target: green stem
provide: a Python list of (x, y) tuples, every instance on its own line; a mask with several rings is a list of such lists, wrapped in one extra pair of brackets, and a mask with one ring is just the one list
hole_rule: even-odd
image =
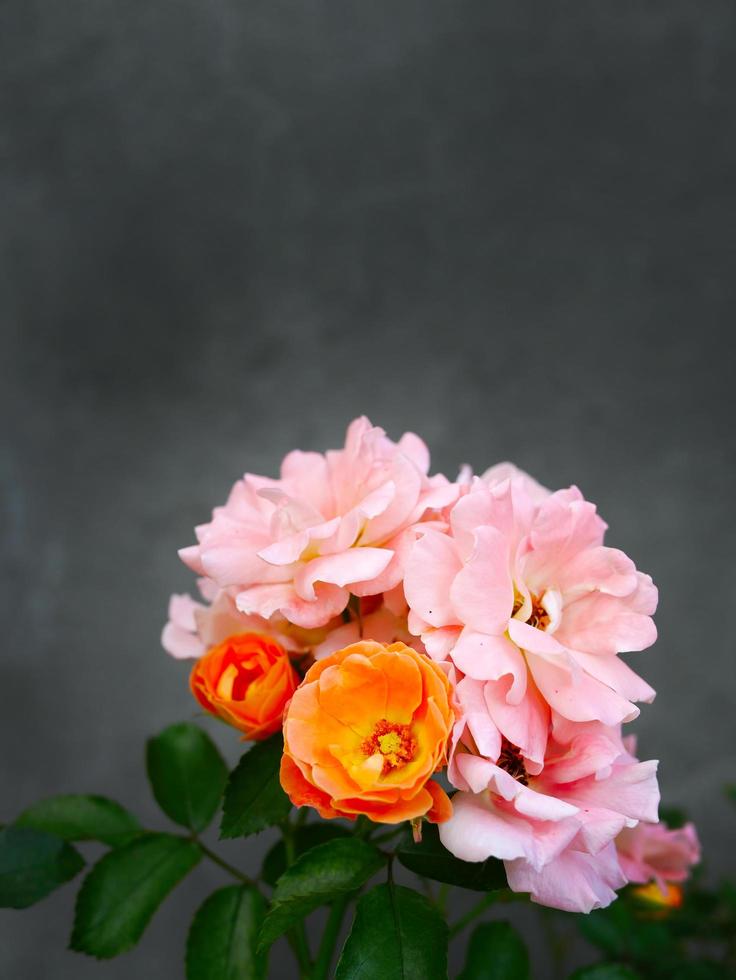
[(354, 617), (355, 622), (357, 622), (359, 631), (359, 637), (363, 639), (363, 622), (360, 597), (351, 594), (348, 607), (350, 612)]
[(206, 857), (234, 877), (244, 883), (252, 887), (258, 887), (256, 881), (249, 877), (227, 862), (203, 843), (202, 841), (195, 837), (192, 839), (197, 843), (203, 854)]
[[(289, 930), (290, 943), (298, 961), (302, 978), (310, 978), (312, 967), (311, 956), (307, 940), (303, 921), (300, 921)], [(294, 828), (287, 817), (282, 825), (282, 829), (288, 868), (292, 865), (296, 857), (296, 849), (294, 837)]]
[(391, 830), (377, 836), (371, 838), (372, 842), (378, 844), (390, 840), (398, 834), (403, 833), (404, 829), (404, 824), (402, 823), (392, 828)]
[(295, 820), (294, 826), (297, 828), (304, 826), (307, 822), (309, 814), (309, 807), (303, 806), (297, 810), (297, 814)]
[(454, 937), (466, 927), (471, 922), (480, 915), (491, 905), (497, 900), (496, 894), (492, 892), (485, 894), (480, 901), (454, 923), (450, 926), (449, 933), (450, 938)]
[(436, 902), (439, 909), (443, 915), (446, 915), (447, 907), (447, 903), (451, 887), (448, 883), (442, 883), (439, 889)]
[(311, 962), (304, 955), (304, 950), (297, 938), (296, 931), (293, 927), (286, 934), (287, 941), (299, 965), (299, 977), (303, 980), (309, 980), (311, 973)]
[(376, 826), (364, 815), (359, 815), (355, 823), (353, 833), (357, 838), (366, 840), (370, 838)]
[(346, 910), (353, 896), (351, 892), (335, 901), (332, 905), (319, 948), (311, 980), (327, 980), (335, 949)]

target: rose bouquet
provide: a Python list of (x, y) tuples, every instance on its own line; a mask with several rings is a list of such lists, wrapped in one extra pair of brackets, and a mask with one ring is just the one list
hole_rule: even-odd
[[(429, 473), (429, 452), (417, 435), (405, 434), (396, 444), (363, 417), (350, 424), (342, 450), (289, 453), (276, 480), (247, 473), (179, 555), (197, 577), (198, 597), (172, 595), (162, 643), (172, 657), (191, 662), (190, 691), (202, 711), (225, 722), (253, 745), (230, 774), (210, 737), (196, 724), (173, 725), (147, 744), (147, 768), (156, 800), (186, 835), (143, 831), (128, 812), (103, 797), (59, 797), (31, 806), (2, 834), (0, 880), (3, 903), (22, 908), (75, 874), (83, 862), (71, 842), (93, 838), (111, 847), (86, 877), (78, 898), (71, 948), (104, 958), (134, 945), (165, 894), (205, 855), (236, 879), (209, 897), (196, 914), (189, 934), (186, 968), (189, 979), (265, 977), (269, 947), (281, 936), (288, 938), (300, 976), (318, 980), (335, 972), (338, 978), (447, 977), (448, 918), (455, 914), (453, 886), (485, 893), (479, 904), (451, 924), (454, 935), (491, 904), (517, 899), (584, 914), (610, 905), (623, 887), (653, 908), (675, 908), (700, 848), (692, 825), (670, 830), (658, 821), (657, 763), (638, 760), (635, 739), (623, 730), (655, 692), (620, 656), (653, 645), (657, 589), (626, 554), (603, 543), (606, 525), (576, 486), (551, 492), (508, 462), (475, 476), (465, 468), (455, 481)], [(497, 922), (473, 934), (464, 977), (526, 975), (526, 953), (511, 928)], [(257, 880), (246, 876), (200, 839), (222, 804), (220, 838), (239, 838), (276, 826), (282, 837), (267, 854)], [(478, 972), (500, 955), (509, 973)], [(352, 905), (351, 924), (338, 957), (338, 948)], [(422, 893), (396, 880), (411, 881), (420, 878)], [(308, 916), (327, 906), (327, 919)]]

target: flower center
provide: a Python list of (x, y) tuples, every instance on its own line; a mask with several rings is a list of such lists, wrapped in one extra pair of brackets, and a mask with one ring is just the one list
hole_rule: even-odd
[(496, 765), (505, 771), (524, 786), (528, 786), (528, 778), (523, 760), (520, 752), (518, 748), (504, 738), (502, 742), (501, 752), (497, 761)]
[[(544, 631), (550, 623), (550, 615), (542, 604), (541, 598), (533, 593), (530, 593), (530, 597), (531, 609), (526, 621), (530, 626)], [(512, 612), (512, 618), (516, 616), (524, 604), (524, 597), (516, 588), (514, 591), (514, 604)]]
[(372, 756), (378, 753), (383, 756), (383, 764), (382, 775), (386, 775), (394, 769), (404, 765), (413, 759), (417, 748), (417, 743), (410, 726), (390, 722), (386, 719), (381, 719), (377, 723), (371, 736), (363, 741), (361, 748), (365, 756)]
[(241, 701), (245, 699), (247, 690), (252, 681), (258, 677), (258, 671), (246, 668), (235, 662), (230, 662), (223, 670), (217, 683), (216, 692), (219, 697), (231, 701)]

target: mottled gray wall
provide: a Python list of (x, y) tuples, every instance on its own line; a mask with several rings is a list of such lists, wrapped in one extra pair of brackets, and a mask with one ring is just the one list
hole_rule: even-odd
[[(336, 446), (349, 418), (364, 411), (395, 435), (412, 428), (427, 437), (438, 470), (511, 458), (552, 486), (577, 482), (611, 523), (610, 541), (628, 551), (661, 587), (660, 643), (635, 661), (660, 695), (636, 725), (644, 757), (661, 757), (663, 793), (698, 819), (710, 864), (735, 870), (733, 814), (720, 799), (721, 784), (734, 777), (734, 401), (733, 348), (736, 63), (733, 0), (594, 0), (571, 2), (276, 0), (4, 0), (0, 5), (0, 319), (2, 325), (4, 654), (0, 686), (2, 819), (49, 791), (92, 790), (120, 798), (150, 823), (158, 820), (140, 763), (144, 736), (193, 712), (183, 669), (157, 646), (168, 595), (191, 582), (175, 553), (244, 468), (271, 474), (287, 449)], [(0, 972), (4, 978), (177, 978), (188, 916), (220, 872), (202, 866), (159, 914), (139, 950), (101, 966), (63, 951), (71, 916), (70, 888), (29, 912), (0, 915)], [(261, 840), (228, 846), (229, 856), (254, 870), (263, 845)], [(240, 750), (230, 734), (216, 730), (231, 760)], [(278, 953), (273, 976), (291, 975)]]

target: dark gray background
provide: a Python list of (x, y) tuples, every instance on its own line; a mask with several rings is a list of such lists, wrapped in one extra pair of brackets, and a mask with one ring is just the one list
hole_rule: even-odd
[[(144, 736), (193, 713), (184, 669), (157, 645), (169, 592), (190, 585), (175, 553), (243, 469), (272, 474), (285, 450), (337, 446), (348, 419), (364, 411), (394, 436), (413, 428), (430, 442), (435, 467), (452, 475), (463, 460), (479, 468), (509, 457), (554, 487), (577, 482), (611, 524), (610, 541), (630, 553), (660, 586), (659, 643), (635, 662), (660, 695), (635, 725), (643, 757), (660, 757), (664, 798), (687, 807), (698, 822), (711, 867), (736, 870), (733, 814), (722, 801), (721, 786), (734, 778), (734, 387), (732, 347), (736, 146), (733, 0), (570, 2), (278, 0), (4, 0), (0, 5), (0, 321), (2, 325), (4, 658), (0, 688), (2, 813), (5, 820), (42, 794), (71, 790), (108, 793), (161, 827), (140, 766)], [(103, 965), (63, 951), (71, 918), (71, 888), (28, 912), (0, 916), (0, 972), (4, 978), (177, 978), (188, 917), (221, 873), (202, 866), (158, 915), (138, 951)], [(258, 867), (260, 839), (226, 849), (246, 870)], [(240, 750), (231, 733), (216, 729), (231, 760)], [(531, 914), (521, 924), (532, 941), (539, 928)], [(291, 976), (279, 952), (273, 976)]]

